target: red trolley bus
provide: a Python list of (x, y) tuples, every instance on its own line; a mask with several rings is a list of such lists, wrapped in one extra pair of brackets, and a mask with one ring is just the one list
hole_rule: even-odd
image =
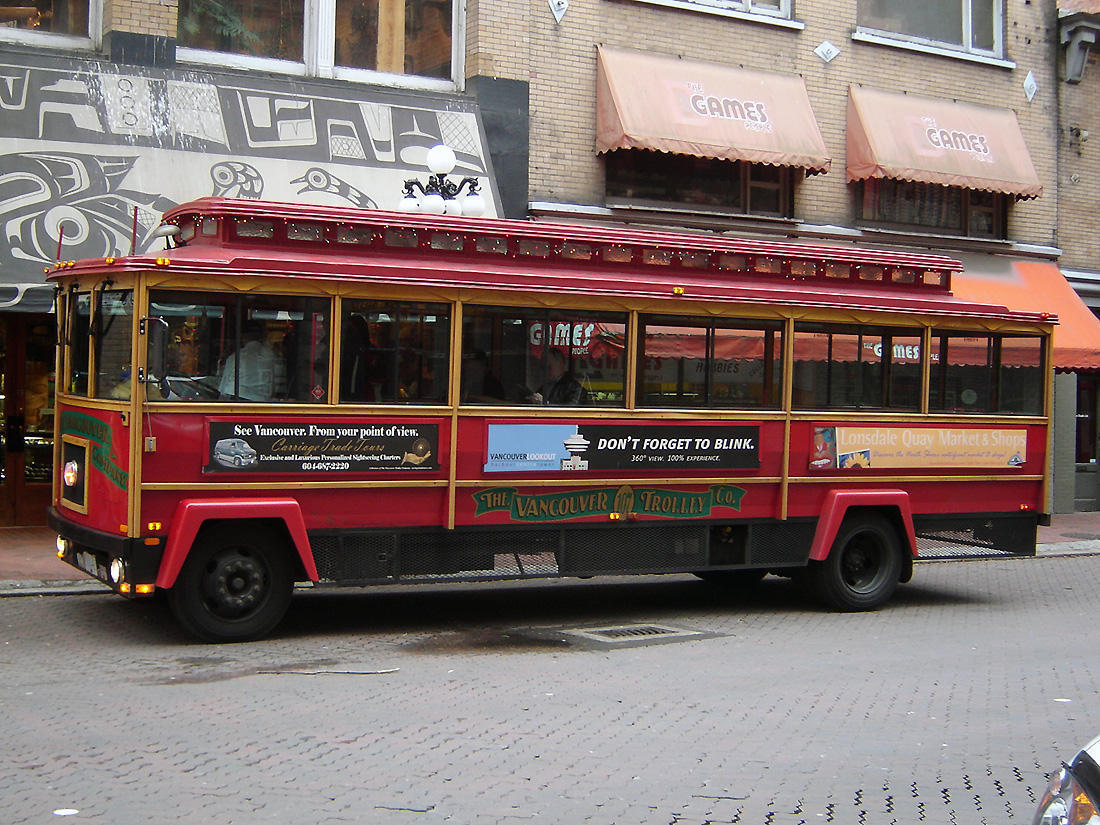
[(751, 581), (769, 573), (799, 577), (833, 609), (873, 610), (911, 577), (914, 556), (951, 544), (977, 554), (1032, 554), (1047, 492), (1052, 317), (963, 301), (950, 293), (958, 262), (939, 256), (697, 235), (202, 198), (164, 215), (165, 253), (58, 263), (49, 276), (58, 288), (59, 354), (55, 491), (50, 515), (62, 558), (131, 598), (163, 591), (176, 618), (193, 635), (212, 641), (251, 640), (272, 631), (286, 611), (295, 582), (339, 585), (686, 572), (717, 582)]

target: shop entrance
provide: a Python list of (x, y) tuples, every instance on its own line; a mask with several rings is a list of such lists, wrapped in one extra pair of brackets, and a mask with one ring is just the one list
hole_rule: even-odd
[(55, 346), (54, 319), (50, 314), (2, 314), (0, 318), (0, 526), (33, 526), (46, 524), (46, 510), (50, 499), (53, 438)]

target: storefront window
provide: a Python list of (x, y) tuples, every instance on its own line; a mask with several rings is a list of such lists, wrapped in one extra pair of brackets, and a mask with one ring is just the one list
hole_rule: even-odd
[(718, 160), (653, 151), (626, 149), (606, 153), (606, 196), (610, 206), (618, 199), (636, 206), (676, 206), (687, 209), (716, 210), (745, 214), (791, 217), (794, 177), (790, 168), (737, 161)]
[(1100, 383), (1094, 375), (1086, 373), (1077, 374), (1076, 443), (1076, 463), (1095, 463), (1097, 458), (1097, 443), (1098, 435), (1097, 424), (1098, 406), (1097, 402)]
[(52, 456), (55, 392), (54, 374), (55, 338), (52, 318), (27, 326), (23, 384), (23, 398), (25, 421), (24, 456), (24, 479), (29, 482), (49, 482), (52, 476)]
[(859, 182), (859, 218), (866, 222), (902, 228), (912, 228), (984, 238), (1005, 239), (1007, 235), (1006, 211), (1009, 199), (1003, 194), (909, 181), (888, 179), (869, 179)]

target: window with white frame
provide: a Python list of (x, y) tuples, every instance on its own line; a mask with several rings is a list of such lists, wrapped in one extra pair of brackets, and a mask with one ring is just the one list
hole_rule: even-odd
[(0, 0), (0, 31), (6, 36), (2, 39), (20, 41), (34, 41), (37, 35), (64, 35), (88, 39), (91, 8), (90, 0)]
[(919, 3), (908, 0), (858, 0), (858, 23), (860, 32), (879, 34), (894, 39), (981, 55), (1000, 57), (1002, 52), (1002, 39), (1001, 35), (1003, 0), (925, 0)]
[(638, 0), (642, 2), (648, 2), (660, 5), (679, 7), (699, 11), (709, 11), (717, 13), (731, 13), (737, 15), (748, 15), (787, 19), (791, 18), (791, 0)]
[(179, 0), (178, 44), (184, 58), (216, 63), (220, 54), (228, 62), (288, 61), (302, 66), (301, 73), (325, 76), (353, 77), (357, 73), (378, 73), (413, 76), (449, 82), (453, 79), (456, 16), (462, 7), (451, 0), (223, 0)]

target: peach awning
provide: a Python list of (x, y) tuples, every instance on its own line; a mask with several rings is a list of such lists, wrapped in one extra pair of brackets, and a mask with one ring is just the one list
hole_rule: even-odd
[(1058, 323), (1053, 332), (1053, 362), (1056, 369), (1071, 371), (1100, 369), (1100, 321), (1084, 303), (1068, 282), (1057, 265), (1050, 263), (995, 259), (973, 264), (968, 260), (965, 272), (952, 274), (952, 292), (956, 295), (975, 302), (1000, 305), (1012, 310), (1047, 313), (1057, 316)]
[(596, 143), (598, 153), (621, 149), (644, 149), (701, 157), (805, 168), (808, 173), (826, 173), (831, 165), (802, 77), (732, 68), (724, 65), (683, 60), (637, 51), (615, 49), (598, 47)]
[(853, 85), (850, 89), (847, 119), (847, 178), (849, 182), (871, 178), (889, 178), (1002, 193), (1019, 198), (1038, 198), (1042, 189), (1015, 114), (1012, 110), (888, 92)]

